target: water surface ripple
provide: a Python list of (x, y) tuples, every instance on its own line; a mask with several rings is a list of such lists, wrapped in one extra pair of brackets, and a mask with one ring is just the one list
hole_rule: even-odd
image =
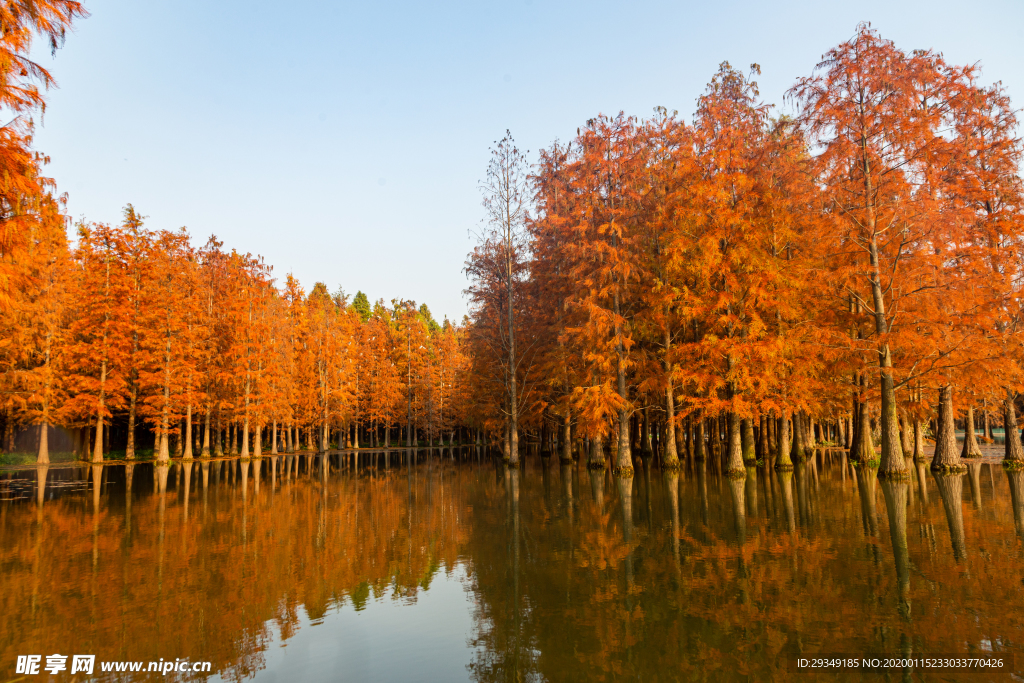
[[(212, 679), (569, 681), (786, 680), (788, 657), (824, 653), (911, 655), (1013, 653), (1017, 674), (975, 674), (970, 680), (1007, 680), (1024, 674), (1024, 472), (1007, 472), (989, 455), (958, 476), (937, 475), (910, 461), (910, 482), (879, 481), (873, 471), (853, 467), (841, 452), (821, 452), (789, 473), (750, 467), (745, 480), (724, 479), (715, 463), (690, 463), (678, 474), (643, 465), (632, 480), (532, 456), (520, 470), (510, 470), (467, 449), (403, 464), (401, 454), (307, 455), (134, 465), (54, 466), (0, 473), (0, 673), (13, 680), (18, 654), (96, 654), (97, 661), (181, 659), (212, 662)], [(851, 672), (821, 680), (878, 679), (878, 675)], [(956, 676), (923, 676), (916, 671), (911, 680), (956, 680)]]

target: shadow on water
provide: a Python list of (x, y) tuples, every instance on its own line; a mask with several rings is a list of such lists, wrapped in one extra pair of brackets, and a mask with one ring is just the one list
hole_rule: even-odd
[[(771, 680), (787, 678), (787, 656), (835, 652), (904, 654), (1011, 651), (1023, 668), (1024, 597), (1019, 579), (1024, 552), (1024, 471), (1005, 471), (989, 460), (969, 463), (967, 475), (930, 474), (925, 464), (908, 461), (909, 480), (880, 480), (872, 468), (852, 466), (843, 451), (819, 451), (787, 472), (750, 465), (741, 479), (726, 478), (716, 457), (686, 461), (679, 471), (661, 471), (650, 456), (636, 460), (635, 477), (622, 477), (578, 463), (529, 456), (521, 468), (507, 468), (478, 449), (309, 453), (154, 464), (43, 466), (0, 474), (0, 559), (5, 587), (0, 666), (13, 666), (19, 653), (92, 652), (101, 660), (156, 660), (186, 656), (211, 663), (222, 678), (285, 677), (281, 645), (301, 653), (317, 634), (329, 634), (333, 654), (306, 663), (307, 677), (346, 677), (342, 658), (364, 658), (412, 680), (446, 663), (468, 679), (483, 681), (639, 679)], [(370, 648), (360, 647), (344, 615), (371, 612), (396, 635)], [(409, 610), (424, 612), (430, 629), (402, 630)], [(467, 601), (427, 599), (454, 582)]]

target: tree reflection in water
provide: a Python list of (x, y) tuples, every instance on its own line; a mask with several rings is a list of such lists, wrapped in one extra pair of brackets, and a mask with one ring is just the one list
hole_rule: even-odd
[[(183, 656), (209, 661), (227, 679), (263, 674), (274, 665), (268, 651), (299, 636), (306, 620), (328, 629), (337, 610), (374, 611), (387, 602), (425, 610), (418, 598), (440, 574), (461, 578), (471, 597), (473, 629), (464, 650), (433, 653), (470, 662), (465, 676), (481, 681), (664, 679), (762, 680), (786, 678), (786, 655), (832, 652), (934, 653), (1013, 649), (1023, 667), (1024, 598), (1017, 580), (1024, 555), (1024, 472), (982, 477), (986, 462), (965, 477), (917, 472), (913, 482), (878, 480), (871, 468), (851, 468), (843, 453), (824, 452), (788, 471), (749, 467), (744, 480), (725, 479), (715, 461), (684, 461), (682, 471), (663, 472), (645, 461), (632, 479), (577, 463), (543, 464), (535, 458), (512, 470), (463, 454), (391, 467), (384, 456), (291, 455), (165, 464), (45, 466), (8, 476), (34, 489), (24, 500), (0, 502), (0, 561), (4, 582), (0, 662), (31, 652), (93, 652), (101, 659), (153, 660)], [(405, 635), (411, 653), (431, 634)], [(883, 504), (889, 533), (879, 530)], [(970, 485), (970, 504), (962, 499), (965, 479)], [(325, 675), (344, 669), (327, 661)]]

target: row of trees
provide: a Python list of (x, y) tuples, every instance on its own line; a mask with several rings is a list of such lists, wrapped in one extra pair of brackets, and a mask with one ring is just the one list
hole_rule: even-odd
[[(774, 117), (749, 76), (724, 62), (700, 99), (691, 124), (660, 107), (650, 119), (599, 116), (588, 121), (571, 142), (542, 150), (532, 175), (509, 135), (496, 146), (485, 189), (493, 225), (469, 258), (474, 374), (503, 390), (483, 394), (490, 423), (504, 433), (507, 458), (518, 460), (517, 431), (524, 423), (549, 439), (558, 430), (564, 458), (585, 437), (593, 460), (602, 467), (608, 440), (618, 469), (630, 473), (632, 449), (658, 447), (665, 466), (676, 466), (681, 449), (698, 458), (721, 439), (728, 472), (742, 477), (745, 462), (771, 455), (783, 469), (817, 439), (848, 442), (856, 459), (878, 462), (883, 476), (905, 476), (905, 455), (921, 455), (925, 426), (936, 413), (934, 468), (959, 470), (961, 456), (978, 455), (974, 411), (1002, 411), (1008, 461), (1024, 463), (1015, 412), (1021, 378), (1022, 202), (1017, 118), (1002, 87), (980, 85), (976, 68), (950, 65), (935, 51), (904, 52), (864, 24), (787, 93), (796, 115)], [(953, 394), (968, 426), (962, 450), (955, 442)]]
[(447, 321), (437, 324), (426, 307), (403, 301), (371, 306), (362, 292), (350, 302), (343, 292), (332, 293), (318, 282), (307, 295), (291, 275), (279, 291), (264, 260), (234, 251), (226, 252), (214, 237), (201, 248), (192, 248), (187, 231), (149, 231), (134, 206), (127, 206), (121, 225), (80, 224), (74, 250), (55, 248), (40, 271), (45, 286), (35, 291), (21, 315), (9, 320), (8, 369), (2, 376), (8, 434), (22, 424), (39, 425), (39, 461), (48, 460), (47, 425), (59, 425), (72, 430), (75, 450), (97, 462), (113, 446), (107, 431), (116, 427), (126, 460), (136, 458), (139, 434), (152, 435), (156, 459), (167, 460), (173, 451), (186, 458), (232, 452), (245, 456), (293, 449), (389, 443), (392, 430), (401, 424), (432, 441), (465, 422), (463, 330)]

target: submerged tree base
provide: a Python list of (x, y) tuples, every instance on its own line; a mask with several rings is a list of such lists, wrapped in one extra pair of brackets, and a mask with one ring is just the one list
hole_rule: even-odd
[(561, 458), (560, 456), (559, 460), (560, 464), (566, 464), (570, 465), (575, 463), (576, 461), (572, 458)]
[(662, 464), (662, 469), (665, 471), (678, 471), (682, 469), (682, 463), (678, 460), (671, 462)]
[(743, 462), (745, 467), (755, 467), (758, 461), (755, 459), (744, 459)]
[[(911, 473), (907, 470), (891, 470), (889, 471), (880, 471), (876, 474), (878, 478), (893, 481), (909, 481), (911, 478)], [(872, 461), (873, 464), (869, 464), (870, 467), (877, 467), (878, 463), (877, 461)]]
[(1012, 459), (1013, 460), (1004, 459), (1002, 462), (1003, 467), (1007, 470), (1012, 471), (1024, 470), (1024, 461)]
[(794, 466), (791, 462), (789, 463), (781, 463), (777, 462), (773, 468), (777, 471), (790, 471), (790, 472), (794, 470)]
[(591, 470), (602, 470), (606, 468), (606, 463), (603, 461), (588, 461), (587, 468)]
[(634, 475), (634, 467), (626, 465), (626, 466), (616, 467), (612, 469), (613, 474), (621, 478), (632, 478)]
[(747, 473), (745, 468), (736, 469), (730, 470), (725, 473), (725, 476), (730, 479), (742, 479), (746, 478)]
[(931, 466), (931, 471), (947, 474), (955, 474), (966, 473), (968, 469), (965, 464), (933, 464)]

